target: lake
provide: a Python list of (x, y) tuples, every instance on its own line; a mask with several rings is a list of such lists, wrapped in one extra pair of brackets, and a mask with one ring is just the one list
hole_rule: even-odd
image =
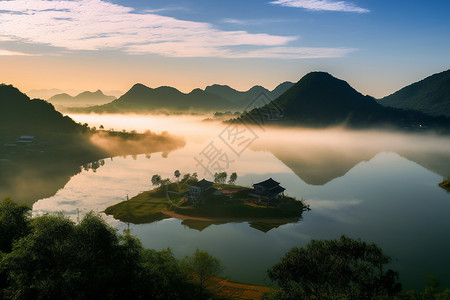
[[(164, 178), (173, 178), (174, 170), (179, 169), (182, 174), (197, 172), (200, 178), (212, 179), (210, 174), (221, 170), (238, 173), (237, 184), (248, 186), (271, 177), (285, 187), (288, 195), (304, 200), (311, 208), (298, 223), (282, 225), (265, 233), (245, 223), (212, 224), (202, 230), (191, 228), (179, 219), (167, 219), (156, 223), (141, 225), (129, 225), (132, 234), (140, 238), (145, 247), (157, 249), (171, 248), (177, 258), (192, 253), (197, 247), (219, 258), (226, 267), (222, 275), (239, 282), (260, 284), (270, 283), (266, 276), (266, 270), (276, 263), (290, 248), (304, 246), (312, 239), (335, 239), (343, 235), (378, 244), (393, 260), (390, 266), (399, 272), (401, 280), (406, 288), (422, 288), (426, 281), (425, 274), (434, 274), (444, 286), (450, 287), (450, 194), (437, 186), (444, 178), (450, 176), (450, 138), (438, 136), (370, 131), (351, 131), (340, 128), (315, 130), (311, 129), (287, 129), (264, 127), (236, 127), (215, 122), (202, 122), (202, 116), (156, 116), (70, 115), (75, 121), (98, 127), (143, 131), (147, 129), (159, 133), (165, 131), (185, 138), (187, 146), (169, 153), (105, 158), (98, 170), (86, 169), (75, 175), (53, 196), (40, 199), (33, 205), (33, 215), (62, 211), (75, 220), (91, 210), (101, 213), (105, 208), (153, 187), (150, 180), (153, 174), (159, 174)], [(121, 230), (129, 226), (106, 215), (106, 221)]]

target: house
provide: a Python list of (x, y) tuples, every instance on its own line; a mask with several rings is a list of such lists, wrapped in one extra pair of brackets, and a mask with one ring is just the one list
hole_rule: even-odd
[(253, 190), (249, 192), (249, 196), (255, 197), (265, 202), (270, 202), (278, 199), (282, 196), (284, 191), (285, 191), (285, 188), (281, 187), (279, 182), (276, 181), (271, 178), (270, 178), (266, 180), (255, 184), (253, 184)]
[(213, 182), (202, 179), (194, 184), (189, 186), (189, 199), (191, 200), (192, 204), (198, 204), (201, 200), (203, 203), (204, 199), (204, 193), (212, 188), (214, 184)]

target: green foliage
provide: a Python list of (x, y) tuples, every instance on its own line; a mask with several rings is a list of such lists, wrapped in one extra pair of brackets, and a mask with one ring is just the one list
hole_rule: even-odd
[(368, 244), (360, 240), (356, 240), (343, 236), (338, 240), (312, 240), (305, 248), (293, 248), (282, 258), (281, 262), (272, 267), (268, 272), (269, 278), (277, 281), (282, 290), (278, 291), (281, 299), (309, 299), (313, 297), (317, 299), (372, 299), (378, 297), (391, 297), (401, 290), (397, 274), (391, 270), (383, 272), (383, 265), (390, 263), (390, 258), (384, 254), (380, 248), (374, 244)]
[(237, 180), (237, 176), (238, 177), (236, 172), (233, 172), (230, 176), (228, 183), (229, 184), (235, 184), (236, 180)]
[(220, 260), (212, 256), (206, 251), (201, 251), (197, 248), (192, 256), (185, 256), (182, 262), (185, 268), (199, 283), (201, 287), (204, 287), (206, 282), (211, 278), (220, 274), (223, 268), (220, 262)]
[(143, 266), (144, 270), (141, 284), (147, 287), (151, 293), (144, 295), (149, 299), (153, 298), (160, 299), (196, 299), (197, 295), (196, 286), (186, 280), (187, 276), (185, 269), (181, 267), (179, 261), (174, 258), (172, 251), (169, 249), (158, 251), (150, 249), (143, 251)]
[(19, 205), (12, 200), (8, 197), (0, 202), (0, 252), (10, 252), (14, 241), (28, 234), (29, 230), (29, 217), (31, 208), (24, 204)]
[(175, 170), (174, 173), (175, 178), (176, 176), (177, 181), (178, 181), (181, 175), (180, 171), (179, 170)]
[(214, 176), (214, 182), (218, 184), (225, 184), (227, 177), (228, 176), (226, 172), (221, 172), (219, 173), (215, 173)]
[(156, 174), (152, 176), (151, 181), (153, 185), (157, 185), (156, 186), (161, 184), (161, 180), (162, 180), (161, 176), (158, 174)]
[(169, 251), (158, 252), (153, 250), (144, 250), (139, 240), (133, 237), (127, 232), (122, 236), (97, 215), (89, 212), (78, 225), (62, 215), (46, 215), (31, 219), (29, 233), (16, 241), (10, 253), (0, 255), (0, 283), (2, 288), (0, 298), (9, 299), (185, 299), (194, 298), (195, 293), (184, 294), (195, 288), (185, 279), (179, 264)]

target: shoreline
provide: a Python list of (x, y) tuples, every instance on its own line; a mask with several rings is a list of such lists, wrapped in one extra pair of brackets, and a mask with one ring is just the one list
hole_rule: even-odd
[(173, 211), (163, 210), (165, 211), (161, 212), (169, 217), (184, 220), (191, 220), (207, 222), (234, 222), (238, 223), (245, 222), (258, 222), (270, 224), (274, 224), (289, 223), (297, 222), (301, 219), (299, 218), (243, 218), (245, 217), (239, 218), (218, 218), (212, 217), (214, 218), (198, 217), (179, 214)]

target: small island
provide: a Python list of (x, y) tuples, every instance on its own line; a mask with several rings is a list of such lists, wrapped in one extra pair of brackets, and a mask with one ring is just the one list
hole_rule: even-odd
[(159, 175), (153, 175), (152, 182), (159, 187), (152, 190), (144, 192), (132, 198), (109, 207), (105, 209), (105, 213), (121, 221), (136, 224), (150, 223), (169, 218), (176, 218), (184, 220), (182, 224), (193, 229), (202, 230), (212, 224), (222, 224), (230, 222), (249, 222), (251, 227), (266, 232), (281, 225), (299, 221), (302, 216), (302, 212), (309, 209), (303, 202), (284, 194), (285, 189), (277, 182), (271, 178), (259, 183), (254, 184), (252, 188), (234, 185), (237, 175), (232, 175), (227, 185), (225, 182), (226, 176), (225, 172), (217, 174), (215, 182), (208, 181), (204, 179), (199, 181), (196, 174), (187, 174), (179, 181), (179, 170), (175, 171), (176, 182), (172, 182), (168, 179), (162, 180)]
[(445, 180), (439, 184), (440, 187), (448, 191), (449, 193), (450, 191), (450, 179), (446, 179), (448, 180)]

